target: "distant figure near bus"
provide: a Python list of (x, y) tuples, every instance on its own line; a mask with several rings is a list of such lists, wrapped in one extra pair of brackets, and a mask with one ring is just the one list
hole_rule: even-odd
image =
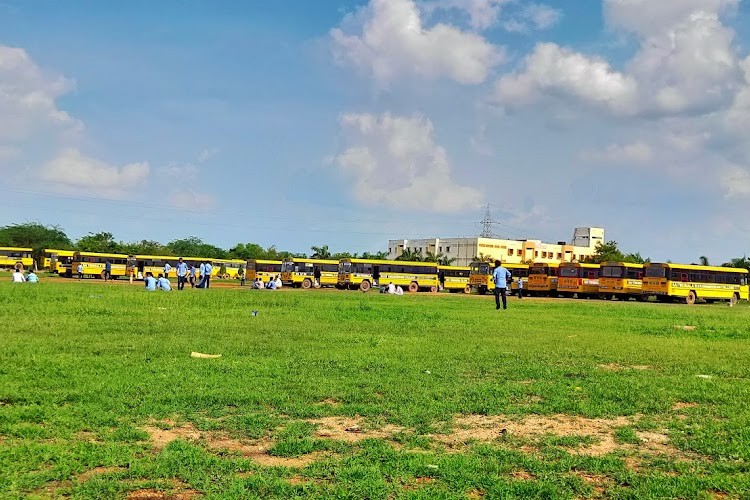
[(188, 271), (188, 267), (181, 257), (180, 257), (176, 266), (176, 272), (178, 283), (178, 291), (184, 290), (185, 283), (187, 280)]

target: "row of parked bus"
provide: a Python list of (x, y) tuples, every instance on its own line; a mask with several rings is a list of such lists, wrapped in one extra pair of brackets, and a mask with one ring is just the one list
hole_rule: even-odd
[[(602, 264), (562, 263), (504, 264), (512, 275), (510, 291), (516, 293), (520, 284), (526, 295), (561, 297), (633, 299), (637, 300), (678, 301), (692, 304), (699, 300), (709, 302), (724, 300), (734, 304), (740, 300), (749, 300), (748, 271), (744, 269), (667, 263), (638, 264), (619, 262), (608, 262)], [(476, 262), (467, 267), (443, 266), (435, 263), (360, 259), (352, 258), (337, 260), (308, 259), (264, 260), (232, 260), (183, 257), (185, 262), (198, 268), (201, 262), (212, 262), (212, 276), (231, 278), (243, 277), (251, 282), (260, 279), (265, 282), (279, 276), (285, 286), (305, 288), (332, 287), (365, 291), (392, 283), (403, 287), (410, 292), (443, 290), (457, 292), (485, 294), (494, 290), (492, 278), (493, 265), (486, 262)], [(139, 279), (149, 271), (158, 276), (168, 262), (174, 268), (178, 257), (110, 254), (57, 250), (46, 250), (39, 266), (65, 276), (76, 275), (80, 263), (85, 277), (102, 277), (106, 262), (110, 263), (112, 278), (131, 277)], [(32, 249), (16, 248), (0, 248), (0, 267), (33, 266)]]

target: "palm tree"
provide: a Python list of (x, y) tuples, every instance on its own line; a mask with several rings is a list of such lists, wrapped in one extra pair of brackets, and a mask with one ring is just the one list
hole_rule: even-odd
[(701, 256), (700, 255), (699, 260), (700, 265), (705, 266), (710, 266), (708, 258), (705, 256)]
[(479, 253), (476, 260), (480, 262), (486, 262), (491, 263), (495, 260), (492, 257), (483, 253)]
[(313, 253), (310, 258), (317, 259), (331, 259), (331, 253), (327, 244), (322, 246), (312, 246), (311, 249)]
[(440, 252), (436, 253), (428, 251), (424, 259), (425, 262), (435, 262), (439, 265), (449, 266), (456, 261), (456, 258), (451, 258), (447, 256)]
[(424, 260), (421, 249), (419, 250), (412, 250), (408, 248), (405, 248), (399, 257), (396, 258), (396, 260), (403, 261), (419, 262)]

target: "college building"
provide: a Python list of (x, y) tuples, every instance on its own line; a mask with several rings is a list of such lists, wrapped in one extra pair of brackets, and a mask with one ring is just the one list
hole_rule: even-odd
[(451, 264), (457, 266), (466, 266), (479, 259), (499, 259), (506, 263), (559, 262), (578, 262), (595, 253), (596, 245), (604, 242), (604, 229), (593, 227), (574, 228), (573, 237), (570, 242), (545, 243), (539, 240), (516, 240), (476, 237), (470, 238), (435, 238), (407, 240), (408, 239), (388, 240), (388, 259), (396, 259), (407, 249), (416, 252), (439, 254), (455, 259)]

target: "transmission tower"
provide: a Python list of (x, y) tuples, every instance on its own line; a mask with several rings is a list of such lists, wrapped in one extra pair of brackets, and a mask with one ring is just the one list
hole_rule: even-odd
[(488, 238), (493, 238), (494, 236), (492, 229), (492, 227), (495, 222), (492, 218), (489, 204), (487, 204), (485, 214), (483, 220), (480, 222), (482, 226), (482, 231), (479, 237)]

